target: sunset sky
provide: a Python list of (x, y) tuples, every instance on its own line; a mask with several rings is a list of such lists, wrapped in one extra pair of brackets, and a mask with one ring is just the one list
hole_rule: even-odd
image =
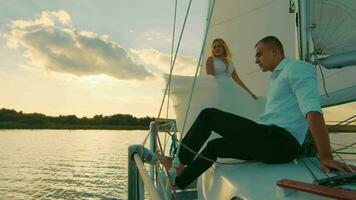
[[(0, 2), (0, 108), (8, 108), (27, 113), (36, 112), (54, 116), (72, 114), (91, 117), (97, 114), (110, 115), (120, 113), (125, 113), (140, 117), (147, 116), (156, 116), (160, 105), (164, 86), (162, 73), (169, 73), (174, 9), (174, 1), (160, 0), (151, 1), (147, 0), (107, 0), (97, 1), (75, 0), (53, 0), (49, 1), (37, 0), (13, 0)], [(177, 60), (175, 73), (190, 75), (194, 73), (197, 60), (201, 46), (203, 30), (206, 14), (205, 0), (194, 0)], [(352, 103), (341, 106), (324, 110), (327, 120), (341, 120), (355, 114), (356, 104)], [(188, 0), (178, 2), (177, 25), (176, 35), (180, 33), (184, 17), (188, 4)]]

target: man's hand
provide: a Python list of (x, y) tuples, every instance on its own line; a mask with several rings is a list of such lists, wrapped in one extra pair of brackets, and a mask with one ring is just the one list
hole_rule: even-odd
[(347, 165), (343, 163), (337, 161), (333, 159), (329, 159), (325, 160), (321, 160), (320, 162), (321, 168), (325, 173), (328, 173), (332, 170), (330, 169), (335, 169), (341, 172), (345, 173), (350, 172), (354, 172), (356, 171), (356, 167), (352, 165)]
[(330, 141), (323, 116), (320, 113), (311, 111), (307, 114), (307, 118), (309, 125), (310, 130), (315, 142), (318, 152), (320, 158), (320, 162), (321, 168), (325, 173), (329, 173), (331, 169), (334, 169), (346, 173), (344, 172), (349, 172), (356, 171), (356, 167), (351, 165), (347, 165), (343, 163), (337, 161), (333, 159), (333, 156), (331, 152)]

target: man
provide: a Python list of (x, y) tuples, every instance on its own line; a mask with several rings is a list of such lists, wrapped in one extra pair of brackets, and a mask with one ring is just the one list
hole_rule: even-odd
[(182, 145), (178, 157), (182, 165), (187, 165), (175, 179), (175, 185), (179, 188), (184, 188), (210, 167), (214, 163), (200, 157), (195, 157), (191, 150), (198, 152), (213, 130), (223, 137), (209, 141), (206, 147), (202, 150), (201, 155), (215, 161), (217, 157), (226, 158), (234, 158), (246, 160), (256, 160), (268, 163), (279, 163), (290, 162), (296, 157), (303, 142), (309, 126), (317, 148), (322, 168), (326, 173), (332, 168), (344, 172), (348, 171), (348, 167), (334, 160), (331, 151), (329, 138), (322, 114), (315, 70), (313, 66), (305, 62), (292, 60), (285, 58), (283, 47), (280, 41), (275, 36), (269, 36), (260, 40), (256, 45), (256, 62), (263, 72), (272, 71), (270, 84), (268, 90), (265, 111), (260, 117), (261, 121), (257, 123), (245, 118), (211, 108), (205, 109), (201, 112), (190, 129), (182, 140)]

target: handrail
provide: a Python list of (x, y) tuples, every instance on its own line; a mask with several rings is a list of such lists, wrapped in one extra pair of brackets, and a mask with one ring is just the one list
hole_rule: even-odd
[(150, 196), (151, 199), (156, 200), (160, 200), (161, 198), (156, 189), (152, 180), (149, 176), (146, 170), (139, 154), (138, 153), (134, 153), (133, 156), (134, 159), (138, 170), (145, 186), (147, 187), (147, 191)]

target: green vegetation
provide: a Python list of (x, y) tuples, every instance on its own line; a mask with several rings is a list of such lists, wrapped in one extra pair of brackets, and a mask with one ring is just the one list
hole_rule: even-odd
[(132, 130), (143, 130), (149, 128), (149, 122), (156, 120), (150, 117), (138, 118), (128, 114), (118, 114), (110, 116), (96, 115), (92, 118), (83, 117), (79, 118), (74, 115), (61, 116), (56, 117), (48, 116), (42, 114), (36, 113), (32, 113), (28, 114), (21, 112), (23, 111), (18, 112), (14, 110), (6, 109), (2, 108), (4, 109), (0, 109), (0, 129), (109, 129)]
[[(145, 130), (149, 128), (149, 123), (156, 119), (151, 117), (137, 118), (128, 114), (118, 114), (110, 116), (96, 115), (92, 118), (83, 117), (79, 118), (74, 115), (70, 115), (54, 117), (41, 114), (37, 113), (23, 113), (22, 111), (18, 112), (14, 110), (4, 108), (0, 110), (0, 129), (97, 129), (130, 130)], [(339, 126), (335, 127), (332, 125), (327, 125), (329, 132), (352, 132), (356, 133), (356, 125)], [(160, 122), (165, 123), (170, 120), (160, 120)]]

